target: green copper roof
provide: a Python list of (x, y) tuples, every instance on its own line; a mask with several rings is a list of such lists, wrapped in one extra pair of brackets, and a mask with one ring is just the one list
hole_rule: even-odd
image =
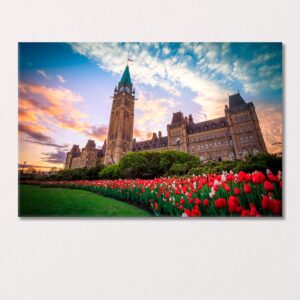
[(127, 65), (122, 76), (120, 83), (125, 85), (129, 85), (128, 86), (132, 85), (130, 75), (129, 69), (128, 65)]

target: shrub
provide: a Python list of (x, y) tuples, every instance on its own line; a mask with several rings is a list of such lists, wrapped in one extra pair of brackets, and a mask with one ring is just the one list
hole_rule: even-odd
[(104, 169), (104, 165), (97, 165), (96, 167), (90, 168), (73, 169), (61, 170), (55, 175), (51, 175), (51, 179), (56, 180), (93, 180), (98, 179), (98, 175), (100, 170)]
[[(171, 175), (170, 172), (174, 172), (170, 170), (173, 164), (181, 164), (188, 163), (188, 169), (199, 166), (200, 161), (199, 158), (192, 155), (191, 154), (177, 151), (163, 151), (161, 153), (159, 165), (161, 173), (161, 174), (167, 176), (167, 175)], [(174, 170), (179, 167), (174, 166), (173, 170)], [(182, 171), (183, 167), (181, 167)], [(176, 175), (178, 174), (173, 174)]]
[(247, 156), (244, 160), (224, 161), (212, 162), (202, 162), (198, 167), (189, 169), (188, 175), (193, 175), (211, 174), (215, 173), (216, 174), (225, 171), (229, 172), (231, 170), (236, 173), (240, 171), (248, 172), (261, 171), (265, 172), (266, 169), (270, 169), (273, 172), (277, 172), (278, 170), (282, 170), (282, 158), (276, 156), (276, 155), (265, 153), (261, 153), (255, 156), (251, 155)]
[(119, 165), (117, 164), (111, 164), (102, 169), (99, 173), (99, 178), (102, 179), (117, 179), (119, 176)]
[(144, 151), (146, 152), (133, 152), (129, 153), (122, 158), (119, 164), (119, 172), (121, 178), (138, 178), (147, 179), (164, 176), (171, 175), (185, 175), (191, 167), (195, 167), (199, 165), (199, 159), (196, 157), (186, 153), (174, 151), (150, 152)]

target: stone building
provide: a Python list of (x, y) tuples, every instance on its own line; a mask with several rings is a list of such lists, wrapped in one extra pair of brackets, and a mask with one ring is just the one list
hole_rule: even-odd
[(151, 140), (140, 142), (134, 142), (132, 151), (174, 150), (187, 152), (199, 157), (202, 160), (226, 160), (241, 159), (250, 154), (256, 154), (260, 152), (267, 152), (267, 151), (253, 102), (246, 103), (240, 94), (229, 95), (229, 105), (225, 105), (224, 115), (226, 116), (198, 123), (194, 123), (192, 115), (184, 116), (182, 112), (174, 112), (170, 125), (167, 125), (167, 136), (162, 137), (160, 131), (158, 136), (154, 133)]
[(97, 149), (96, 146), (95, 141), (89, 139), (85, 147), (80, 150), (79, 146), (74, 144), (71, 150), (71, 151), (67, 153), (66, 161), (65, 165), (65, 169), (89, 168), (94, 167), (98, 164), (104, 163), (104, 157), (106, 142), (101, 149)]
[(117, 87), (115, 87), (112, 106), (108, 133), (106, 151), (104, 161), (105, 164), (113, 163), (117, 163), (125, 153), (132, 150), (133, 129), (134, 121), (134, 114), (135, 90), (133, 87), (130, 76), (128, 64), (124, 71), (122, 78)]
[(106, 165), (112, 163), (118, 163), (122, 157), (128, 152), (174, 150), (186, 152), (190, 153), (205, 161), (210, 160), (226, 160), (241, 159), (250, 154), (255, 154), (267, 151), (253, 102), (246, 102), (239, 93), (228, 96), (228, 105), (225, 105), (224, 112), (224, 116), (214, 119), (198, 123), (194, 123), (192, 115), (184, 116), (182, 112), (177, 112), (173, 113), (171, 123), (167, 125), (167, 136), (162, 136), (161, 131), (154, 133), (150, 140), (137, 142), (133, 136), (134, 114), (135, 90), (132, 84), (128, 65), (127, 65), (122, 76), (121, 80), (115, 89), (114, 93), (107, 139), (101, 150), (96, 149), (95, 141), (88, 141), (86, 146), (81, 152), (78, 145), (74, 145), (72, 149), (67, 155), (65, 168), (73, 168), (92, 167), (99, 163), (103, 163)]

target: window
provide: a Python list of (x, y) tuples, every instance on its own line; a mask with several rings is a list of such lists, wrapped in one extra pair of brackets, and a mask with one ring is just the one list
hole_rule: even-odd
[(230, 145), (232, 146), (233, 144), (232, 140), (229, 140)]
[(233, 152), (230, 152), (229, 154), (229, 158), (230, 160), (234, 160), (235, 158), (235, 156)]
[(253, 149), (253, 154), (255, 155), (259, 153), (259, 151), (255, 146)]
[(198, 151), (202, 150), (201, 149), (201, 146), (199, 144), (198, 146)]
[(248, 150), (244, 148), (242, 151), (242, 155), (244, 159), (248, 154)]
[(241, 143), (244, 143), (244, 137), (241, 137), (240, 140)]
[(205, 145), (207, 150), (209, 149), (209, 145), (207, 144)]

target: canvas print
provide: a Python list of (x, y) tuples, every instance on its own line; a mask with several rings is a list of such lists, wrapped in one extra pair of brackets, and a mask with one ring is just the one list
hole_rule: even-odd
[(18, 84), (19, 102), (19, 160), (18, 164), (19, 184), (19, 217), (232, 217), (282, 217), (282, 163), (283, 143), (282, 132), (283, 106), (282, 83), (282, 43), (138, 43), (25, 43), (19, 43), (19, 80)]

